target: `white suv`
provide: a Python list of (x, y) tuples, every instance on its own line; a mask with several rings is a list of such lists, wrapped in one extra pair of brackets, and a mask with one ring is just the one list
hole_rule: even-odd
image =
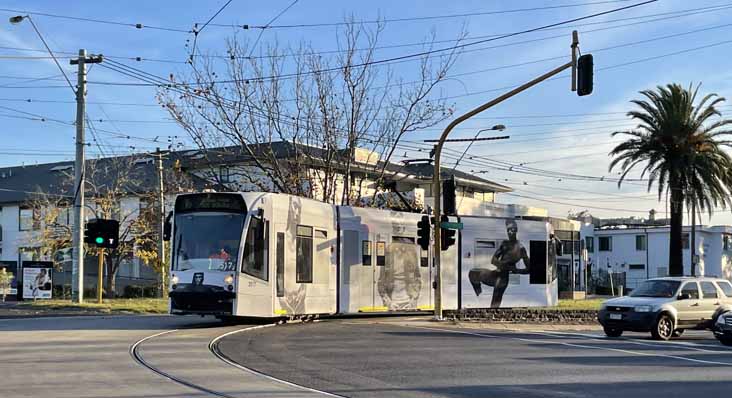
[(720, 315), (732, 309), (732, 284), (725, 279), (698, 277), (670, 277), (646, 280), (628, 296), (608, 300), (602, 304), (597, 319), (603, 327), (606, 334), (611, 337), (619, 337), (625, 331), (650, 332), (654, 338), (664, 340), (681, 335), (685, 329), (712, 329)]

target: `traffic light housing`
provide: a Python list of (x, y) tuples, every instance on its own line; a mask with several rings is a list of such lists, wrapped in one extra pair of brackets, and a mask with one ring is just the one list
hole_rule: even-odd
[(442, 185), (443, 207), (443, 213), (447, 215), (456, 215), (456, 185), (454, 177), (447, 179), (443, 181)]
[(106, 248), (113, 249), (118, 246), (119, 232), (119, 223), (117, 220), (95, 219), (86, 223), (84, 242), (90, 245), (100, 248)]
[[(441, 250), (444, 251), (448, 249), (448, 248), (456, 243), (455, 234), (456, 236), (456, 230), (453, 229), (443, 228), (441, 226), (442, 230), (440, 235), (441, 241)], [(446, 214), (441, 217), (441, 222), (447, 222), (450, 220)]]
[(594, 64), (592, 54), (586, 54), (581, 56), (580, 56), (577, 62), (577, 93), (579, 96), (583, 96), (591, 94), (593, 90), (593, 73)]
[(430, 241), (430, 236), (431, 232), (429, 216), (426, 215), (425, 214), (417, 224), (418, 228), (418, 237), (417, 242), (421, 248), (425, 251), (429, 249)]

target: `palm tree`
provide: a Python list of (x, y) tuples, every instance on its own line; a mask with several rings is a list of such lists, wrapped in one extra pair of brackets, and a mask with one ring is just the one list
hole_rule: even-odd
[(732, 120), (724, 120), (715, 106), (725, 100), (715, 94), (706, 95), (695, 105), (699, 87), (686, 89), (677, 84), (670, 84), (664, 87), (658, 86), (656, 91), (650, 90), (640, 91), (646, 99), (630, 101), (641, 109), (626, 114), (639, 122), (636, 129), (612, 133), (630, 136), (626, 141), (617, 145), (608, 155), (615, 157), (610, 164), (609, 171), (619, 164), (622, 172), (618, 182), (619, 187), (630, 171), (638, 165), (643, 165), (640, 179), (647, 177), (648, 191), (656, 184), (660, 201), (663, 194), (670, 194), (671, 206), (669, 262), (669, 276), (683, 276), (682, 237), (683, 207), (698, 209), (700, 213), (706, 209), (711, 217), (715, 207), (725, 208), (732, 203), (729, 196), (732, 185), (732, 160), (723, 148), (732, 146), (732, 142), (724, 137), (732, 134), (725, 126), (732, 124)]

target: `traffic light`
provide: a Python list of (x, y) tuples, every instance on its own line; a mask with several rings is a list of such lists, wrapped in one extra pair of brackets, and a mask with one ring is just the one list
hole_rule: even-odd
[(119, 222), (115, 220), (95, 219), (86, 223), (84, 242), (91, 245), (101, 248), (109, 248), (113, 249), (118, 246), (119, 228)]
[(591, 94), (593, 90), (593, 70), (594, 64), (592, 54), (586, 54), (581, 56), (580, 56), (577, 62), (577, 93), (579, 96), (583, 96)]
[[(455, 244), (456, 240), (455, 239), (456, 230), (453, 229), (443, 228), (441, 226), (442, 230), (440, 235), (441, 241), (441, 250), (445, 251), (451, 246)], [(443, 215), (441, 218), (441, 222), (448, 222), (449, 220), (447, 215)]]
[(429, 216), (425, 215), (421, 219), (417, 224), (418, 228), (418, 237), (417, 242), (423, 250), (428, 250), (430, 243), (430, 234), (431, 232)]
[(443, 207), (443, 213), (447, 215), (456, 215), (456, 185), (455, 181), (454, 177), (444, 180), (442, 185)]

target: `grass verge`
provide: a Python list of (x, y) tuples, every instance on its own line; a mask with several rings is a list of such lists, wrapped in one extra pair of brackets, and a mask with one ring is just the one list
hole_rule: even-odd
[(551, 307), (552, 309), (567, 310), (599, 310), (602, 303), (606, 299), (587, 299), (581, 300), (561, 299), (556, 307)]
[(25, 301), (19, 304), (31, 308), (35, 310), (64, 311), (83, 311), (107, 313), (124, 313), (147, 314), (162, 314), (168, 312), (168, 300), (157, 298), (140, 298), (136, 299), (105, 299), (101, 304), (96, 302), (96, 299), (92, 299), (80, 304), (71, 302), (70, 300), (60, 300), (56, 299), (48, 300)]

